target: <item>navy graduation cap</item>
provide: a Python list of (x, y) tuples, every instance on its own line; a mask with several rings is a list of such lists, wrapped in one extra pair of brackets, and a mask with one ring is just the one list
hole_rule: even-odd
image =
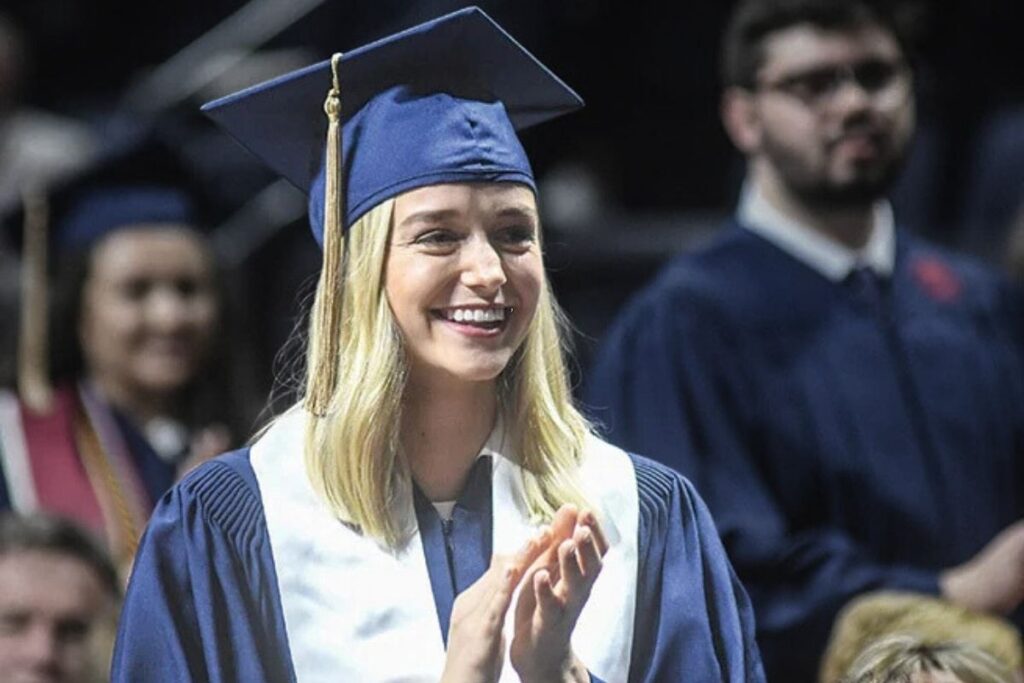
[(336, 75), (338, 112), (342, 129), (340, 181), (344, 206), (340, 217), (345, 229), (381, 201), (418, 187), (445, 182), (472, 181), (521, 182), (535, 189), (531, 168), (515, 132), (582, 107), (582, 99), (481, 10), (471, 6), (353, 50), (333, 60), (324, 61), (207, 104), (202, 110), (270, 167), (310, 195), (310, 223), (318, 242), (323, 246), (324, 192), (327, 181), (325, 145), (329, 126), (324, 99)]
[(532, 170), (515, 132), (579, 108), (583, 100), (482, 11), (475, 7), (461, 10), (213, 102), (202, 110), (269, 166), (309, 194), (310, 225), (324, 254), (311, 323), (305, 408), (315, 416), (327, 416), (335, 390), (346, 248), (344, 233), (369, 210), (388, 199), (418, 187), (451, 182), (517, 182), (536, 190)]
[[(146, 225), (157, 225), (196, 229), (205, 227), (204, 219), (210, 211), (210, 203), (203, 189), (172, 147), (153, 132), (121, 141), (106, 151), (86, 168), (35, 195), (34, 200), (45, 202), (48, 219), (45, 227), (50, 250), (57, 255), (86, 250), (105, 235), (122, 228)], [(20, 249), (27, 205), (4, 217), (4, 227), (12, 245)]]

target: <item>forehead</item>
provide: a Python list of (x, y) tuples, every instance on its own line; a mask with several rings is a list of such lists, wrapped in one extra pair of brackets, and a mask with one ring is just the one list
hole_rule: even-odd
[(824, 29), (808, 23), (803, 23), (782, 29), (767, 36), (763, 45), (764, 55), (761, 71), (765, 74), (789, 73), (831, 65), (845, 64), (869, 58), (880, 58), (888, 60), (899, 60), (902, 56), (902, 51), (894, 36), (884, 28), (871, 24), (849, 29)]
[(442, 184), (423, 187), (401, 194), (396, 198), (395, 207), (396, 223), (400, 224), (404, 217), (421, 212), (484, 212), (499, 211), (509, 208), (515, 208), (536, 212), (536, 201), (532, 190), (525, 186), (513, 183), (459, 183), (457, 184)]
[(118, 230), (108, 235), (96, 244), (92, 256), (92, 265), (99, 268), (136, 266), (141, 267), (148, 263), (159, 262), (180, 266), (185, 265), (198, 267), (208, 265), (208, 250), (201, 237), (192, 231), (181, 226), (166, 225), (152, 225), (150, 226), (136, 226)]
[(85, 563), (74, 557), (61, 553), (33, 550), (7, 552), (0, 557), (0, 609), (26, 609), (43, 613), (67, 610), (92, 609), (104, 603), (107, 598), (107, 593), (95, 571)]

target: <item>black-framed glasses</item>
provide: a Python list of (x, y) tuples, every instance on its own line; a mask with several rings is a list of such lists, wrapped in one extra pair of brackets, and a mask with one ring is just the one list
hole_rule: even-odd
[(811, 108), (817, 108), (828, 105), (845, 84), (854, 83), (868, 95), (874, 97), (890, 95), (905, 95), (909, 82), (907, 65), (901, 61), (892, 61), (879, 58), (871, 58), (850, 64), (826, 65), (782, 76), (771, 81), (757, 83), (756, 90), (781, 92), (794, 98)]

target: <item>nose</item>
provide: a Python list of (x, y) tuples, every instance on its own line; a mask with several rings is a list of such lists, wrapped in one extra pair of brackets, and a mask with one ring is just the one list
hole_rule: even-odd
[(494, 246), (487, 238), (482, 238), (473, 239), (465, 248), (461, 277), (463, 284), (483, 295), (495, 293), (507, 280), (501, 256)]
[(58, 637), (52, 628), (42, 624), (36, 624), (24, 634), (19, 649), (23, 661), (31, 666), (34, 671), (49, 671), (55, 668), (58, 660)]
[(152, 293), (148, 308), (148, 319), (150, 324), (162, 331), (172, 331), (177, 329), (187, 322), (189, 314), (189, 304), (181, 294), (171, 288), (160, 288)]
[(859, 82), (853, 77), (842, 79), (836, 86), (836, 91), (833, 100), (833, 105), (836, 110), (847, 113), (862, 111), (868, 108), (874, 96)]

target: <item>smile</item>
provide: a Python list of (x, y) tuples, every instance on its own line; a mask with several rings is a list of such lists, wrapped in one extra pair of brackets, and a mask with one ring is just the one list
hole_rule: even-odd
[(455, 307), (433, 310), (432, 314), (439, 319), (466, 328), (492, 331), (496, 331), (503, 327), (506, 320), (514, 313), (514, 308), (509, 306), (488, 306), (486, 307)]

